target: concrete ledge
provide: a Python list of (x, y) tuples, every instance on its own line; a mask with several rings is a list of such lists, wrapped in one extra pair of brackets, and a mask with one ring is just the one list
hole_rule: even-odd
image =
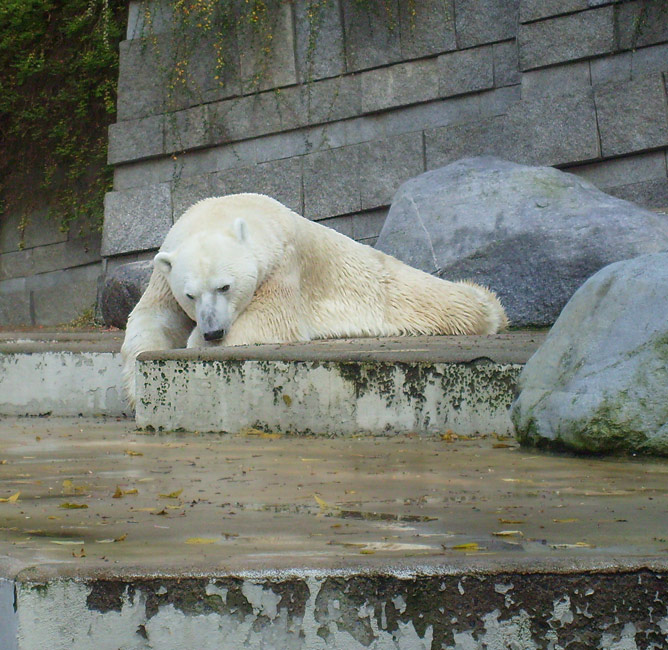
[(239, 432), (250, 427), (277, 432), (335, 435), (401, 433), (439, 434), (449, 429), (463, 433), (492, 432), (506, 434), (512, 431), (508, 412), (514, 396), (515, 384), (522, 366), (543, 337), (534, 333), (515, 333), (489, 337), (421, 337), (320, 341), (303, 344), (251, 346), (145, 353), (138, 360), (138, 395), (136, 417), (139, 427), (172, 430)]
[(130, 412), (129, 406), (122, 394), (120, 348), (123, 332), (97, 332), (27, 331), (23, 332), (0, 332), (0, 415), (56, 415), (60, 416), (93, 415), (123, 415)]

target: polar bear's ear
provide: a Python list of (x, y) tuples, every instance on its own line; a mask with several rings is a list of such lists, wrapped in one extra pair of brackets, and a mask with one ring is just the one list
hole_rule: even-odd
[(244, 243), (248, 241), (249, 235), (247, 222), (242, 218), (237, 218), (234, 223), (234, 231), (235, 235), (240, 243)]
[(169, 274), (172, 268), (172, 264), (171, 255), (165, 252), (160, 252), (154, 257), (153, 264), (154, 268), (166, 276)]

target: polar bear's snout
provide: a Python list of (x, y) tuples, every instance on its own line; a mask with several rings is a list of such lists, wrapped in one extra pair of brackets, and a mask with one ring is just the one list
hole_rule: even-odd
[(222, 329), (219, 329), (214, 331), (204, 331), (203, 336), (206, 341), (216, 341), (221, 339), (226, 335), (226, 330)]

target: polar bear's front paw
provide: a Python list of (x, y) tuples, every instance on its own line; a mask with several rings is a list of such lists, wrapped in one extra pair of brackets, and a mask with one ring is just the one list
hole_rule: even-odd
[(202, 335), (200, 330), (197, 325), (193, 330), (188, 338), (186, 346), (188, 348), (200, 348), (207, 347), (207, 343)]

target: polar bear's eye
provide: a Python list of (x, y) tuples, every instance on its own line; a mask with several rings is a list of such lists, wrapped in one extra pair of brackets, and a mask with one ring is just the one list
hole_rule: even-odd
[(219, 292), (224, 293), (228, 292), (230, 288), (230, 286), (231, 285), (227, 284), (225, 285), (224, 285), (218, 289)]
[(194, 300), (194, 296), (188, 293), (185, 294), (188, 299), (193, 300)]

